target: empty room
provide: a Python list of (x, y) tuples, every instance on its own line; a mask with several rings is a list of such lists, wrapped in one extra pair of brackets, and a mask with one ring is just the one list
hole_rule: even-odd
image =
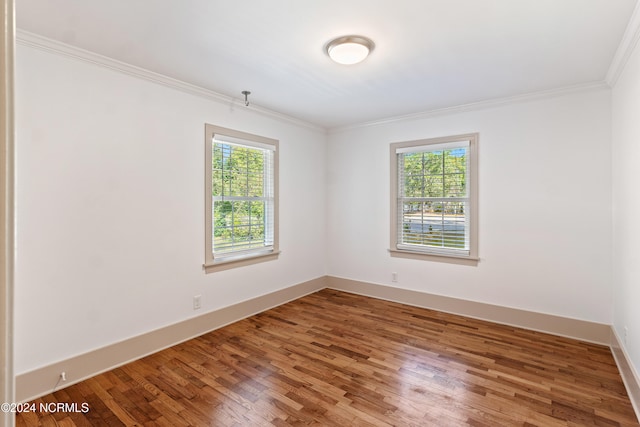
[(637, 0), (422, 0), (374, 1), (144, 0), (80, 1), (3, 0), (2, 299), (3, 426), (284, 426), (288, 425), (459, 426), (637, 426), (640, 412), (640, 140), (640, 7)]

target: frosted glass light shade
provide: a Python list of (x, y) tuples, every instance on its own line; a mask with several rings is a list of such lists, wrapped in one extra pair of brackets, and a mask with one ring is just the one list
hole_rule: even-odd
[(360, 36), (345, 36), (333, 40), (327, 44), (326, 51), (330, 58), (337, 63), (348, 65), (359, 63), (365, 59), (373, 49), (374, 45), (370, 39)]

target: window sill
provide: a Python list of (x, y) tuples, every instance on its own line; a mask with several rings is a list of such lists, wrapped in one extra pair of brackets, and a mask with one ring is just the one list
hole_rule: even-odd
[(244, 266), (274, 260), (278, 258), (280, 251), (267, 252), (269, 253), (257, 254), (243, 257), (223, 259), (207, 264), (203, 264), (204, 273), (210, 273)]
[(441, 262), (463, 265), (476, 266), (481, 259), (477, 257), (461, 257), (452, 255), (428, 253), (419, 252), (394, 249), (388, 249), (391, 256), (395, 257), (422, 260)]

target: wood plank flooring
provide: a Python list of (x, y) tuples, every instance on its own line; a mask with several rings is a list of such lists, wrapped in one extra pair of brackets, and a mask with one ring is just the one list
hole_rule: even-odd
[(17, 414), (16, 426), (282, 426), (303, 425), (342, 426), (639, 426), (612, 356), (607, 347), (332, 290), (324, 290), (254, 316), (35, 400), (34, 405), (68, 403), (71, 410)]

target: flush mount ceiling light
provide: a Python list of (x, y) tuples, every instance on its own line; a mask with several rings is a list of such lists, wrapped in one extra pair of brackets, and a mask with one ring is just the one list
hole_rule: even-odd
[(374, 48), (374, 44), (372, 40), (362, 36), (351, 35), (349, 36), (344, 36), (331, 40), (325, 47), (325, 51), (332, 60), (340, 64), (350, 65), (358, 63), (364, 60)]

